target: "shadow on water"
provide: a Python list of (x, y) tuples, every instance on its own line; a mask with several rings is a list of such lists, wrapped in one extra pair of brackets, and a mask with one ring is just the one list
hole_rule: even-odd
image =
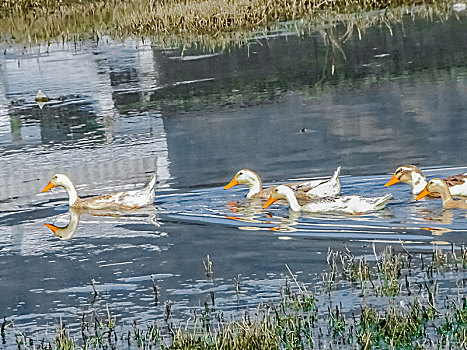
[[(416, 252), (430, 252), (433, 245), (460, 245), (465, 242), (466, 212), (462, 210), (443, 211), (439, 200), (414, 201), (408, 186), (382, 187), (400, 163), (414, 163), (423, 167), (427, 177), (442, 177), (466, 171), (464, 142), (467, 125), (463, 122), (467, 105), (465, 19), (449, 19), (441, 23), (408, 18), (391, 28), (377, 27), (368, 29), (359, 40), (355, 35), (341, 42), (332, 67), (328, 65), (329, 46), (324, 45), (320, 33), (301, 37), (291, 35), (259, 39), (246, 47), (222, 51), (209, 56), (193, 50), (181, 57), (179, 49), (165, 50), (132, 41), (108, 44), (87, 42), (78, 46), (51, 46), (46, 53), (37, 48), (25, 53), (8, 48), (0, 59), (0, 278), (2, 289), (0, 309), (14, 324), (15, 330), (40, 334), (50, 331), (60, 318), (75, 327), (81, 314), (109, 306), (113, 315), (126, 324), (164, 317), (164, 302), (171, 300), (176, 317), (186, 318), (214, 292), (217, 306), (233, 314), (279, 296), (279, 285), (288, 274), (284, 264), (301, 271), (302, 282), (313, 282), (324, 269), (326, 251), (349, 248), (357, 255), (371, 254), (373, 241), (379, 246), (402, 244)], [(262, 211), (261, 205), (246, 201), (244, 188), (221, 189), (239, 169), (250, 168), (258, 172), (268, 186), (289, 180), (326, 176), (342, 164), (342, 193), (377, 197), (390, 191), (394, 197), (385, 211), (353, 216), (331, 215), (296, 215), (280, 204)], [(83, 196), (137, 188), (146, 182), (147, 174), (156, 173), (159, 181), (154, 212), (117, 216), (97, 216), (69, 211), (64, 190), (39, 195), (39, 191), (56, 172), (68, 173)], [(39, 88), (51, 98), (41, 109), (34, 100)], [(208, 254), (213, 264), (213, 278), (206, 278), (203, 263)], [(242, 275), (242, 294), (236, 294), (234, 279)], [(160, 294), (155, 305), (151, 274)], [(333, 35), (341, 39), (346, 30), (337, 26)], [(59, 239), (46, 227), (46, 223), (57, 227)], [(99, 294), (93, 299), (92, 279)]]

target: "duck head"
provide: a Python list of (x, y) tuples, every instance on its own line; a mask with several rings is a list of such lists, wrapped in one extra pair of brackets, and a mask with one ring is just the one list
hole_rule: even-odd
[(447, 185), (444, 180), (438, 178), (434, 178), (429, 181), (426, 186), (423, 190), (416, 198), (416, 200), (420, 200), (428, 195), (434, 196), (435, 195), (441, 195), (441, 197), (443, 193), (449, 192), (448, 186)]
[(42, 191), (42, 192), (46, 192), (55, 187), (59, 186), (64, 187), (67, 191), (69, 195), (69, 206), (71, 207), (75, 205), (75, 204), (79, 199), (78, 193), (77, 193), (76, 189), (71, 180), (67, 175), (63, 174), (55, 174), (51, 181), (46, 185)]
[(425, 177), (419, 168), (415, 166), (411, 165), (405, 165), (398, 167), (391, 179), (383, 186), (388, 187), (400, 182), (409, 184), (412, 187), (414, 195), (418, 193), (426, 186), (426, 181)]
[(67, 175), (63, 174), (55, 174), (54, 176), (44, 188), (41, 192), (46, 192), (55, 187), (60, 186), (66, 188), (72, 187), (72, 183), (70, 179)]
[(287, 186), (283, 185), (279, 185), (273, 190), (272, 194), (266, 203), (264, 204), (263, 209), (265, 209), (278, 200), (284, 199), (285, 200), (289, 203), (291, 209), (295, 211), (301, 210), (300, 209), (300, 207), (298, 203), (294, 194), (293, 190)]
[(261, 191), (262, 187), (262, 183), (260, 177), (254, 172), (250, 170), (246, 169), (241, 169), (243, 170), (238, 171), (234, 177), (223, 189), (229, 189), (235, 186), (240, 184), (244, 184), (248, 186), (250, 190), (248, 194), (247, 193), (247, 198), (251, 198), (255, 194)]

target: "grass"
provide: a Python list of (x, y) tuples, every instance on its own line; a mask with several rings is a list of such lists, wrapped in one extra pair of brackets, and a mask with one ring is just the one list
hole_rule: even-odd
[[(374, 248), (374, 257), (356, 257), (348, 250), (342, 253), (329, 251), (327, 260), (332, 273), (333, 282), (331, 286), (326, 279), (331, 275), (327, 272), (319, 289), (315, 294), (309, 293), (305, 285), (299, 282), (296, 275), (286, 266), (291, 277), (280, 287), (280, 301), (261, 304), (254, 310), (247, 310), (236, 318), (226, 320), (218, 305), (214, 309), (214, 295), (211, 296), (211, 305), (207, 301), (202, 312), (195, 312), (191, 319), (176, 325), (168, 302), (164, 319), (142, 327), (134, 323), (131, 329), (120, 327), (107, 308), (103, 317), (93, 314), (87, 319), (81, 318), (81, 333), (71, 335), (60, 322), (54, 339), (35, 342), (29, 337), (16, 333), (16, 342), (18, 349), (110, 349), (125, 348), (134, 349), (222, 349), (350, 349), (465, 349), (467, 345), (467, 298), (448, 291), (441, 294), (436, 279), (450, 275), (452, 284), (460, 284), (465, 277), (467, 262), (466, 247), (458, 249), (442, 250), (435, 246), (432, 254), (416, 257), (404, 249), (399, 253), (389, 246), (379, 253)], [(344, 311), (342, 304), (333, 305), (331, 295), (343, 289), (360, 296), (361, 311)], [(11, 336), (11, 331), (3, 326), (4, 335)], [(382, 287), (395, 285), (388, 292)]]
[(426, 326), (428, 321), (432, 319), (431, 315), (421, 303), (416, 299), (402, 309), (394, 306), (386, 310), (379, 312), (370, 307), (365, 307), (362, 312), (358, 329), (358, 334), (359, 344), (361, 348), (374, 348), (375, 346), (384, 347), (389, 345), (392, 348), (410, 348), (417, 347), (416, 342), (414, 345), (414, 340), (423, 340), (426, 336)]
[[(200, 44), (211, 47), (227, 45), (231, 42), (243, 43), (259, 32), (265, 33), (280, 27), (280, 23), (290, 23), (301, 32), (312, 23), (316, 26), (324, 26), (341, 21), (349, 23), (349, 35), (355, 24), (360, 25), (365, 21), (374, 23), (374, 19), (364, 19), (370, 11), (370, 17), (378, 17), (382, 23), (390, 21), (392, 17), (408, 13), (427, 10), (427, 15), (451, 12), (451, 2), (426, 0), (336, 0), (332, 1), (314, 0), (218, 0), (212, 1), (197, 0), (3, 0), (0, 4), (0, 26), (2, 30), (1, 37), (4, 41), (28, 44), (40, 44), (58, 40), (73, 41), (92, 38), (99, 41), (108, 36), (115, 38), (149, 38), (164, 46)], [(380, 12), (372, 10), (385, 10)]]

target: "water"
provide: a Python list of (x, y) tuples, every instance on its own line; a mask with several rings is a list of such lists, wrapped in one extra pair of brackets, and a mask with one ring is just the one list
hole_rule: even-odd
[[(25, 332), (39, 339), (54, 332), (60, 318), (73, 329), (83, 313), (108, 309), (124, 325), (164, 318), (165, 302), (170, 300), (175, 317), (185, 320), (214, 293), (217, 307), (233, 315), (262, 301), (278, 299), (280, 285), (288, 274), (285, 264), (298, 273), (300, 281), (312, 283), (326, 267), (327, 249), (342, 250), (348, 247), (356, 256), (371, 253), (373, 241), (380, 250), (389, 244), (419, 252), (431, 252), (433, 244), (448, 247), (465, 243), (467, 219), (465, 210), (442, 210), (440, 200), (413, 201), (408, 185), (382, 187), (399, 164), (409, 163), (420, 165), (428, 177), (443, 177), (467, 171), (465, 140), (467, 129), (464, 119), (467, 108), (466, 22), (462, 13), (444, 22), (406, 19), (392, 28), (370, 28), (362, 35), (340, 43), (346, 59), (338, 52), (334, 52), (334, 76), (325, 56), (331, 54), (318, 33), (305, 36), (285, 35), (252, 41), (249, 46), (208, 54), (194, 50), (159, 50), (148, 43), (129, 41), (55, 45), (23, 51), (6, 46), (0, 60), (0, 216), (0, 315), (14, 324), (8, 329), (6, 346), (14, 345), (14, 332)], [(295, 179), (329, 176), (339, 164), (342, 168), (342, 193), (378, 196), (391, 191), (394, 198), (384, 211), (357, 216), (294, 214), (278, 204), (265, 210), (245, 200), (246, 189), (239, 186), (225, 192), (222, 188), (242, 167), (257, 171), (267, 186)], [(70, 215), (65, 192), (61, 188), (41, 195), (41, 190), (56, 172), (69, 173), (82, 196), (142, 187), (153, 172), (158, 176), (156, 207), (119, 216)], [(43, 223), (66, 226), (71, 219), (79, 226), (60, 241)], [(41, 108), (33, 99), (40, 88), (52, 99)], [(213, 279), (206, 278), (203, 262), (208, 258), (213, 262)], [(159, 300), (155, 304), (151, 274), (159, 290)], [(236, 295), (234, 279), (241, 275), (241, 293)], [(91, 280), (95, 279), (98, 296), (94, 298)], [(350, 294), (347, 301), (352, 306), (355, 302)]]

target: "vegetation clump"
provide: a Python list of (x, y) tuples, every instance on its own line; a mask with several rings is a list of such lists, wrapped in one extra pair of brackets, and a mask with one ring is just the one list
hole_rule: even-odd
[(374, 348), (375, 346), (384, 347), (388, 345), (393, 348), (403, 348), (412, 347), (414, 339), (423, 339), (426, 334), (426, 324), (434, 316), (428, 312), (424, 306), (419, 303), (417, 299), (412, 302), (403, 308), (393, 306), (386, 310), (380, 313), (370, 307), (365, 307), (362, 311), (358, 332), (359, 345), (363, 348)]
[[(89, 319), (81, 318), (81, 335), (70, 332), (60, 323), (53, 341), (38, 342), (21, 334), (16, 334), (17, 349), (111, 349), (124, 348), (169, 350), (174, 349), (224, 349), (228, 350), (245, 349), (369, 349), (465, 349), (467, 342), (467, 297), (441, 293), (437, 279), (442, 273), (445, 284), (449, 275), (452, 279), (448, 282), (457, 285), (464, 279), (466, 269), (465, 248), (446, 250), (434, 248), (432, 254), (416, 257), (404, 249), (400, 253), (387, 246), (380, 254), (374, 249), (374, 257), (356, 257), (348, 250), (343, 253), (329, 251), (328, 262), (332, 271), (325, 274), (318, 292), (311, 294), (286, 264), (290, 276), (280, 288), (280, 298), (278, 302), (260, 304), (255, 310), (247, 309), (240, 318), (225, 319), (222, 311), (214, 307), (214, 296), (211, 295), (212, 306), (207, 301), (200, 315), (195, 312), (193, 318), (176, 326), (173, 313), (166, 310), (163, 319), (143, 328), (134, 323), (130, 329), (123, 327), (119, 330), (116, 320), (108, 311), (102, 319), (93, 313)], [(343, 290), (359, 296), (361, 305), (359, 312), (344, 307), (338, 293)], [(382, 286), (392, 286), (389, 293)], [(334, 281), (329, 283), (328, 278)]]

